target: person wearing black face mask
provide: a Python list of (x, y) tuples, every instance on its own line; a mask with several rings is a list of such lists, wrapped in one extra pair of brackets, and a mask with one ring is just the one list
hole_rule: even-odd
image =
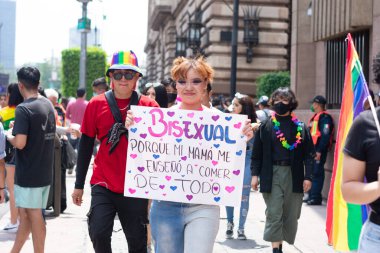
[(281, 87), (272, 93), (270, 101), (274, 111), (270, 116), (270, 119), (262, 123), (256, 134), (253, 146), (251, 170), (252, 170), (252, 188), (257, 191), (260, 177), (260, 192), (263, 193), (263, 197), (266, 204), (266, 221), (264, 233), (264, 240), (271, 242), (272, 246), (274, 252), (278, 253), (282, 252), (282, 242), (285, 241), (290, 244), (294, 243), (297, 230), (297, 225), (301, 210), (303, 197), (303, 193), (309, 191), (311, 187), (312, 174), (315, 152), (313, 143), (308, 129), (304, 123), (298, 120), (293, 112), (296, 108), (298, 103), (293, 92), (288, 87)]

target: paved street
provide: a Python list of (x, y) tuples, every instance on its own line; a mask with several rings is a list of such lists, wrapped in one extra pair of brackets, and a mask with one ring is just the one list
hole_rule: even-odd
[[(87, 232), (86, 213), (89, 207), (90, 197), (89, 195), (90, 191), (88, 184), (86, 186), (84, 203), (82, 207), (75, 206), (69, 202), (67, 210), (57, 218), (48, 218), (47, 223), (47, 235), (45, 252), (50, 253), (59, 253), (63, 252), (78, 253), (82, 253), (93, 252), (92, 245)], [(222, 207), (219, 233), (215, 243), (214, 253), (256, 252), (268, 253), (271, 252), (270, 244), (262, 239), (265, 218), (264, 213), (265, 207), (261, 194), (252, 191), (251, 197), (250, 210), (247, 221), (246, 228), (246, 234), (249, 240), (243, 241), (233, 239), (227, 240), (224, 236), (226, 225), (225, 212)], [(294, 246), (284, 245), (284, 252), (289, 253), (297, 253), (301, 252), (308, 253), (327, 253), (334, 252), (326, 243), (326, 238), (324, 230), (325, 224), (325, 206), (316, 206), (312, 207), (304, 205), (302, 211), (296, 242)], [(127, 245), (119, 222), (116, 219), (112, 241), (113, 252), (127, 252)], [(9, 252), (12, 246), (15, 234), (5, 232), (0, 230), (0, 253)], [(0, 229), (8, 222), (9, 219), (8, 204), (1, 204), (0, 207)], [(72, 191), (74, 183), (74, 175), (67, 175), (68, 198)], [(31, 238), (26, 243), (22, 252), (33, 252)]]

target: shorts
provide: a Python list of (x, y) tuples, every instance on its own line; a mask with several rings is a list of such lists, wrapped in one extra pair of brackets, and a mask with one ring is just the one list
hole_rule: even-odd
[(39, 209), (45, 209), (47, 204), (49, 194), (50, 186), (38, 187), (21, 187), (15, 184), (14, 186), (14, 190), (15, 200), (16, 207), (22, 208)]

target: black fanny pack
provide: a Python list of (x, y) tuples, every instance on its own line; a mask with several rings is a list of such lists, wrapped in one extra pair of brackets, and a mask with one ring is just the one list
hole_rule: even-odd
[[(128, 130), (125, 128), (121, 113), (120, 114), (120, 109), (118, 108), (116, 100), (114, 94), (112, 90), (108, 90), (105, 94), (106, 99), (111, 110), (115, 122), (109, 131), (106, 137), (108, 138), (107, 140), (107, 144), (110, 144), (109, 154), (111, 154), (118, 144), (120, 140), (120, 138), (123, 134), (128, 140)], [(130, 100), (129, 104), (126, 110), (128, 111), (129, 110), (131, 105), (138, 105), (140, 97), (135, 90), (134, 92), (133, 90)]]

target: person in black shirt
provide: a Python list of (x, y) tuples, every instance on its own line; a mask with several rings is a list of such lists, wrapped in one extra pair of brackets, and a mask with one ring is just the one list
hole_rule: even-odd
[(7, 132), (7, 140), (16, 148), (15, 155), (16, 170), (15, 171), (15, 184), (14, 188), (16, 205), (19, 209), (20, 217), (20, 223), (14, 244), (11, 252), (20, 252), (30, 233), (32, 234), (34, 252), (44, 252), (44, 248), (46, 233), (46, 224), (41, 209), (46, 208), (50, 186), (52, 182), (53, 169), (54, 143), (56, 128), (54, 109), (49, 100), (39, 95), (38, 90), (40, 77), (40, 73), (38, 69), (34, 67), (23, 67), (17, 72), (18, 84), (21, 95), (24, 97), (24, 102), (20, 104), (16, 107), (15, 120), (12, 132)]
[(260, 192), (262, 192), (266, 207), (266, 221), (263, 239), (272, 243), (273, 252), (278, 253), (282, 253), (282, 241), (287, 241), (290, 245), (294, 243), (297, 230), (297, 225), (301, 210), (302, 204), (303, 193), (309, 191), (311, 187), (311, 177), (314, 161), (315, 152), (313, 143), (308, 129), (303, 122), (298, 120), (292, 111), (297, 107), (298, 103), (293, 92), (287, 87), (282, 87), (273, 92), (271, 96), (270, 102), (275, 112), (271, 114), (270, 119), (262, 123), (255, 136), (252, 155), (252, 189), (258, 190), (258, 177), (260, 177)]
[[(357, 204), (369, 204), (372, 210), (368, 220), (363, 227), (360, 239), (358, 252), (363, 253), (378, 252), (380, 245), (380, 158), (379, 154), (380, 148), (380, 141), (378, 129), (376, 127), (374, 117), (370, 111), (364, 111), (355, 119), (349, 131), (344, 149), (343, 164), (343, 172), (341, 189), (344, 198), (347, 202)], [(380, 52), (374, 60), (373, 66), (374, 78), (375, 82), (380, 84)], [(379, 120), (380, 117), (380, 107), (376, 108), (376, 115)], [(365, 176), (366, 182), (363, 181)]]

